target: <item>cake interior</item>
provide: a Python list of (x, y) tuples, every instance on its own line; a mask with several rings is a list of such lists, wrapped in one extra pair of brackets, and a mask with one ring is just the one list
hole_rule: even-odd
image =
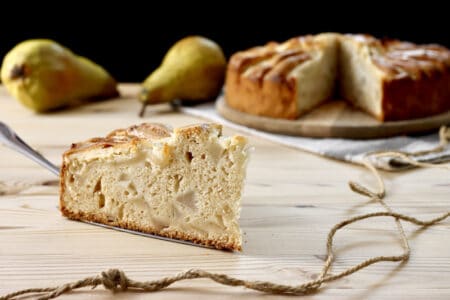
[(311, 110), (323, 102), (331, 98), (333, 95), (335, 88), (338, 50), (337, 39), (334, 34), (323, 34), (316, 37), (317, 42), (322, 43), (323, 47), (320, 51), (316, 50), (311, 53), (312, 58), (301, 64), (291, 72), (291, 76), (297, 79), (297, 107), (299, 115), (303, 114)]
[(220, 129), (212, 127), (207, 130), (200, 130), (198, 134), (188, 135), (177, 132), (168, 137), (150, 141), (141, 138), (132, 148), (127, 144), (106, 148), (98, 147), (85, 151), (74, 152), (65, 157), (65, 168), (63, 176), (63, 194), (61, 199), (63, 212), (68, 217), (99, 222), (168, 237), (188, 240), (220, 248), (240, 250), (241, 246), (241, 237), (238, 221), (240, 210), (240, 201), (247, 159), (246, 142), (243, 137), (221, 137)]
[(339, 52), (339, 94), (345, 99), (349, 101), (355, 106), (372, 115), (380, 119), (382, 115), (382, 72), (373, 64), (369, 47), (362, 47), (360, 43), (352, 38), (343, 38), (340, 43)]

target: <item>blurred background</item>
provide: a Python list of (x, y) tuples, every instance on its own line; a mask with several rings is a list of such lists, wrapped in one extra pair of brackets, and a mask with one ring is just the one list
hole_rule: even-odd
[(97, 3), (67, 2), (60, 1), (47, 5), (43, 2), (31, 4), (25, 2), (12, 5), (3, 3), (1, 8), (0, 53), (1, 58), (17, 43), (30, 38), (48, 38), (56, 40), (76, 53), (87, 57), (102, 65), (121, 82), (140, 82), (158, 66), (168, 48), (179, 39), (188, 35), (199, 34), (212, 39), (222, 46), (227, 58), (234, 52), (271, 41), (283, 41), (293, 36), (330, 31), (373, 34), (378, 37), (390, 37), (420, 43), (438, 43), (450, 47), (449, 20), (446, 9), (441, 4), (423, 0), (416, 5), (411, 2), (386, 2), (360, 1), (360, 4), (328, 4), (323, 2), (285, 1), (230, 2), (220, 1), (199, 3), (191, 2), (133, 2), (105, 1)]

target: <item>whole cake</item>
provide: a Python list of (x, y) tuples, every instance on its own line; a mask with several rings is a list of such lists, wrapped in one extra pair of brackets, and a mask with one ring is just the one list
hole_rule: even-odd
[(293, 38), (283, 43), (270, 42), (266, 45), (239, 52), (231, 57), (228, 65), (225, 89), (225, 98), (228, 105), (238, 110), (252, 114), (277, 118), (295, 119), (308, 112), (327, 100), (336, 97), (344, 99), (381, 121), (389, 121), (410, 119), (424, 117), (445, 112), (450, 110), (450, 50), (442, 46), (432, 44), (428, 45), (421, 45), (395, 40), (380, 40), (368, 35), (345, 35), (334, 33), (326, 33)]
[(172, 130), (161, 124), (142, 124), (141, 125), (114, 131), (104, 138), (96, 138), (73, 145), (62, 157), (60, 207), (63, 214), (71, 219), (92, 221), (172, 238), (181, 239), (222, 249), (241, 250), (241, 236), (238, 221), (240, 210), (240, 200), (246, 168), (247, 154), (247, 142), (243, 136), (221, 137), (221, 125), (213, 124), (193, 125)]

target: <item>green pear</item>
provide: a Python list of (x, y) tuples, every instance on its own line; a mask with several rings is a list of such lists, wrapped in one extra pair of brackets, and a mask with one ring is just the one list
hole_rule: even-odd
[(220, 46), (211, 40), (200, 36), (190, 36), (180, 40), (171, 47), (165, 56), (161, 64), (155, 71), (151, 73), (143, 83), (141, 92), (139, 96), (144, 105), (168, 102), (178, 99), (185, 100), (202, 101), (211, 99), (217, 96), (222, 87), (224, 79), (226, 66), (226, 59)]
[(75, 105), (90, 100), (118, 96), (116, 81), (100, 66), (86, 58), (76, 55), (71, 51), (54, 41), (45, 39), (34, 39), (25, 41), (17, 45), (5, 56), (1, 69), (1, 78), (8, 91), (25, 106), (37, 112), (45, 112), (63, 107)]

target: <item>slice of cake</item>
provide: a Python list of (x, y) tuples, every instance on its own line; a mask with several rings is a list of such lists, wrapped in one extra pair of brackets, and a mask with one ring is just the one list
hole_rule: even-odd
[(221, 137), (221, 125), (213, 124), (193, 125), (172, 130), (161, 124), (142, 124), (125, 129), (114, 131), (104, 138), (96, 138), (72, 145), (71, 149), (64, 153), (61, 174), (61, 186), (60, 207), (63, 214), (70, 219), (92, 221), (172, 238), (186, 240), (220, 249), (241, 250), (241, 236), (238, 221), (240, 210), (240, 201), (245, 174), (247, 158), (247, 141), (243, 136)]
[(313, 36), (308, 36), (293, 38), (281, 44), (272, 42), (264, 46), (254, 48), (236, 53), (231, 58), (227, 70), (225, 89), (226, 100), (229, 105), (238, 110), (258, 115), (281, 118), (294, 119), (303, 114), (310, 111), (322, 102), (332, 97), (334, 91), (337, 65), (337, 41), (338, 35), (330, 33)]

